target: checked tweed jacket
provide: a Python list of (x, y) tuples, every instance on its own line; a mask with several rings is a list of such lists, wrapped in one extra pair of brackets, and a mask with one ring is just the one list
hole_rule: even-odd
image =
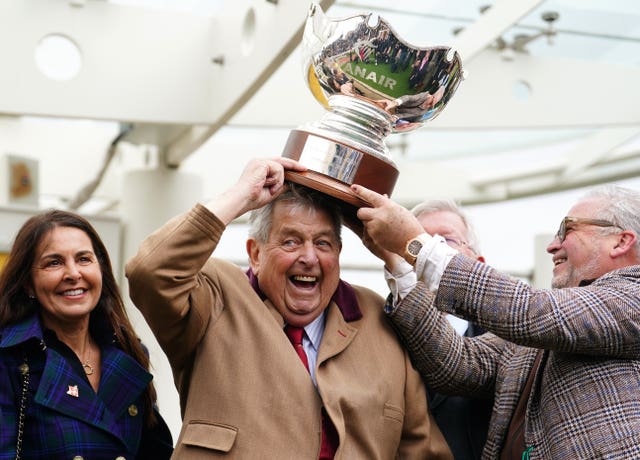
[[(508, 426), (538, 349), (544, 350), (528, 401), (525, 418), (525, 443), (533, 448), (529, 459), (640, 459), (640, 265), (613, 271), (581, 287), (550, 290), (539, 290), (462, 255), (456, 255), (446, 268), (435, 296), (421, 283), (390, 313), (391, 320), (407, 345), (415, 365), (429, 384), (439, 391), (471, 396), (495, 394), (495, 403), (483, 459), (499, 459)], [(475, 338), (458, 337), (438, 310), (458, 315), (476, 323), (491, 332)]]

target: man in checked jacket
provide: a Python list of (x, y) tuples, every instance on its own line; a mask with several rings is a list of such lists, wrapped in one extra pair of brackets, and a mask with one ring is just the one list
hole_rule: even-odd
[[(594, 190), (572, 207), (547, 249), (554, 264), (552, 290), (535, 289), (484, 264), (463, 255), (442, 242), (442, 236), (427, 234), (409, 211), (385, 197), (359, 186), (352, 186), (353, 190), (373, 207), (360, 208), (358, 215), (365, 225), (365, 242), (399, 254), (414, 266), (419, 282), (404, 298), (388, 303), (385, 309), (409, 350), (415, 365), (430, 385), (439, 391), (471, 396), (494, 393), (495, 402), (483, 459), (623, 459), (640, 458), (640, 264), (640, 193), (619, 187), (605, 186)], [(440, 312), (447, 312), (476, 323), (490, 332), (475, 338), (458, 337)]]

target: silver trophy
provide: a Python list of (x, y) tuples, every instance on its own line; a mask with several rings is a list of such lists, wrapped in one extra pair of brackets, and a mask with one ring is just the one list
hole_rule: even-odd
[(407, 132), (436, 117), (444, 108), (457, 88), (463, 76), (461, 61), (457, 51), (447, 47), (415, 47), (402, 40), (386, 21), (371, 14), (362, 14), (340, 19), (333, 19), (326, 16), (319, 5), (311, 4), (303, 36), (304, 70), (308, 86), (315, 97), (328, 111), (320, 120), (291, 131), (281, 156), (296, 159), (309, 169), (304, 172), (286, 172), (286, 179), (313, 188), (358, 208), (367, 204), (350, 191), (350, 185), (356, 183), (391, 197), (399, 173), (384, 140), (390, 133)]

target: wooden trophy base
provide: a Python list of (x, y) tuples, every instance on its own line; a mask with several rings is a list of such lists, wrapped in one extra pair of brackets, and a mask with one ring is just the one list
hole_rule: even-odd
[[(285, 179), (312, 188), (349, 204), (357, 208), (371, 205), (351, 192), (350, 184), (356, 184), (361, 185), (378, 193), (390, 196), (397, 180), (399, 172), (393, 164), (371, 154), (359, 150), (331, 139), (301, 130), (293, 130), (290, 134), (284, 149), (282, 156), (296, 160), (310, 169), (303, 172), (285, 171)], [(319, 170), (324, 167), (329, 170)]]
[(357, 210), (362, 207), (370, 207), (371, 204), (355, 195), (347, 185), (337, 180), (311, 170), (301, 172), (285, 171), (285, 180), (316, 190), (332, 198), (343, 217), (343, 223), (355, 233), (358, 237), (362, 237), (363, 231), (363, 225), (357, 217)]
[(371, 204), (355, 195), (348, 185), (340, 181), (323, 174), (310, 170), (302, 172), (292, 171), (285, 171), (285, 180), (287, 180), (302, 185), (324, 193), (358, 208), (363, 206), (367, 207)]

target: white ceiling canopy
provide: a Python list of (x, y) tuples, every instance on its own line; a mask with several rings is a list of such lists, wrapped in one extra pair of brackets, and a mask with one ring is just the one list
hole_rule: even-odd
[[(565, 189), (639, 175), (638, 136), (640, 132), (640, 103), (636, 82), (640, 80), (640, 3), (630, 0), (569, 0), (421, 1), (398, 0), (328, 1), (320, 2), (330, 17), (342, 17), (369, 11), (386, 19), (406, 41), (419, 46), (452, 45), (459, 50), (468, 76), (441, 115), (416, 132), (390, 135), (387, 141), (401, 174), (393, 197), (407, 206), (421, 200), (432, 189), (465, 203), (489, 202)], [(0, 47), (7, 72), (0, 73), (0, 114), (10, 117), (31, 116), (119, 123), (128, 128), (122, 139), (132, 144), (153, 145), (164, 164), (174, 167), (200, 161), (201, 155), (213, 155), (205, 147), (232, 140), (238, 150), (251, 148), (258, 136), (265, 150), (277, 152), (290, 129), (319, 118), (324, 112), (304, 84), (298, 46), (309, 3), (298, 0), (223, 1), (149, 0), (6, 0), (0, 3)], [(64, 44), (68, 59), (52, 59), (42, 48), (46, 39)], [(67, 62), (76, 70), (56, 67)]]
[[(606, 2), (574, 1), (499, 0), (492, 3), (463, 1), (421, 2), (336, 1), (327, 14), (339, 17), (372, 10), (385, 18), (410, 42), (419, 45), (454, 45), (460, 52), (468, 75), (442, 115), (422, 129), (407, 134), (390, 136), (388, 142), (402, 173), (393, 197), (409, 205), (420, 201), (431, 188), (466, 203), (489, 202), (571, 188), (638, 175), (637, 138), (640, 131), (640, 111), (634, 82), (640, 77), (640, 3), (629, 1)], [(289, 127), (301, 123), (300, 113), (320, 116), (310, 97), (289, 98), (280, 111), (267, 118), (261, 117), (259, 107), (275, 107), (283, 94), (304, 93), (298, 55), (294, 53), (276, 72), (261, 91), (231, 121), (231, 125), (248, 128)]]

